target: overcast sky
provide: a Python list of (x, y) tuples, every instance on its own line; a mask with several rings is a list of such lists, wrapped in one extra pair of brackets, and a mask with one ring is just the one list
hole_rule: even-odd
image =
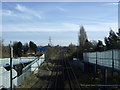
[(115, 32), (117, 32), (118, 22), (118, 6), (116, 2), (71, 2), (43, 2), (17, 2), (18, 3), (10, 2), (3, 2), (2, 5), (2, 31), (2, 38), (4, 39), (4, 43), (7, 44), (11, 41), (20, 41), (24, 43), (26, 42), (33, 41), (38, 45), (47, 45), (48, 43), (49, 36), (51, 36), (53, 45), (69, 45), (70, 43), (77, 44), (78, 42), (78, 33), (81, 25), (83, 25), (87, 33), (89, 41), (90, 40), (104, 40), (105, 35), (107, 37), (111, 27)]

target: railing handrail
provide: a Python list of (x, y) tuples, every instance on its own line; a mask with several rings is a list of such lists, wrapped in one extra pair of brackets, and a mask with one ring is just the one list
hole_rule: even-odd
[(24, 70), (33, 64), (39, 60), (39, 57), (36, 57), (32, 62), (25, 67), (24, 67), (22, 71), (24, 72)]

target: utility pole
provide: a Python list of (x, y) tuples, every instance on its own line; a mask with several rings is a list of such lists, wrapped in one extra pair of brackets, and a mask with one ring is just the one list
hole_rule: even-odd
[(11, 40), (9, 45), (10, 51), (10, 90), (12, 90), (12, 60), (13, 52), (12, 54), (13, 49), (11, 45)]
[(49, 38), (49, 46), (52, 46), (52, 40), (50, 35)]

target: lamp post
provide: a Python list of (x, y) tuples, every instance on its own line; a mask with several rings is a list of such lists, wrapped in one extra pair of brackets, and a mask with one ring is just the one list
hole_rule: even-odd
[(10, 51), (10, 90), (12, 90), (12, 61), (13, 53), (13, 49), (11, 44), (12, 44), (11, 40), (9, 45)]

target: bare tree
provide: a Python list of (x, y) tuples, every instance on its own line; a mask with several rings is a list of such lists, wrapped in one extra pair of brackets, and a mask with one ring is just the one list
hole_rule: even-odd
[(82, 27), (81, 25), (80, 30), (78, 37), (79, 46), (82, 47), (83, 47), (87, 39), (87, 35), (85, 30), (83, 26)]

